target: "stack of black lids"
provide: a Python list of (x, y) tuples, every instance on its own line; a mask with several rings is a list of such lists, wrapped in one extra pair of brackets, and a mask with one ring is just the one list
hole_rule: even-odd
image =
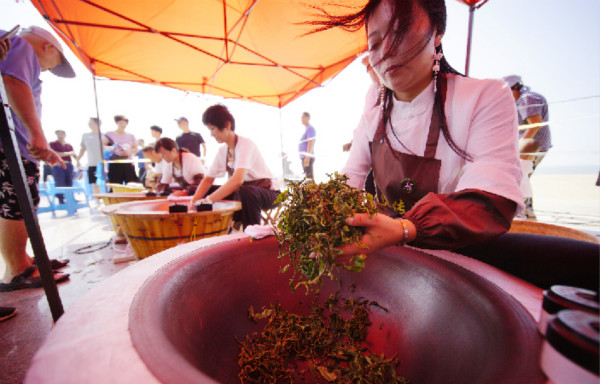
[[(540, 331), (545, 334), (546, 339), (542, 348), (541, 363), (542, 369), (553, 384), (598, 384), (600, 380), (600, 358), (599, 354), (600, 338), (600, 323), (598, 293), (593, 291), (573, 287), (561, 286), (554, 286), (544, 292), (543, 309), (540, 321)], [(542, 320), (544, 324), (542, 329)]]

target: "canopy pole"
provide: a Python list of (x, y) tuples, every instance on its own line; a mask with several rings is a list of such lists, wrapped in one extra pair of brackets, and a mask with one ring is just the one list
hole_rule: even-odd
[(22, 161), (16, 137), (11, 113), (2, 78), (0, 73), (0, 142), (6, 158), (16, 194), (18, 203), (32, 247), (37, 267), (54, 322), (58, 321), (64, 311), (44, 241), (37, 217)]
[[(94, 93), (95, 101), (96, 112), (96, 116), (98, 123), (98, 133), (101, 161), (102, 174), (104, 182), (104, 188), (105, 193), (108, 190), (106, 186), (108, 182), (107, 177), (105, 170), (104, 149), (103, 150), (102, 132), (100, 122), (98, 101), (96, 80), (95, 71), (95, 66), (93, 60), (91, 62), (91, 71), (93, 82)], [(90, 164), (87, 165), (90, 166)]]
[(470, 5), (469, 8), (469, 18), (468, 31), (467, 46), (466, 57), (465, 72), (465, 76), (469, 76), (470, 57), (472, 34), (473, 25), (474, 13), (474, 12), (476, 8), (474, 5)]
[(282, 117), (281, 96), (279, 96), (278, 108), (279, 112), (280, 135), (280, 151), (282, 171), (282, 179), (285, 185), (285, 168), (286, 170), (285, 164), (284, 149), (284, 145)]

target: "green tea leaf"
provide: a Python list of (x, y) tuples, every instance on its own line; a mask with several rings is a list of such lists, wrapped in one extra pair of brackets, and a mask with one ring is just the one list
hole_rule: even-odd
[[(288, 260), (293, 273), (292, 280), (298, 282), (294, 286), (305, 286), (307, 290), (318, 289), (324, 276), (335, 277), (338, 267), (335, 263), (336, 258), (341, 252), (337, 249), (345, 244), (361, 245), (360, 240), (363, 234), (363, 228), (348, 226), (344, 221), (355, 213), (375, 214), (378, 210), (371, 195), (364, 191), (353, 188), (346, 184), (348, 176), (335, 173), (328, 175), (330, 181), (318, 184), (309, 179), (290, 183), (287, 190), (278, 197), (283, 207), (280, 213), (276, 234), (280, 244), (279, 258)], [(364, 266), (364, 258), (344, 267), (352, 271), (360, 271)]]

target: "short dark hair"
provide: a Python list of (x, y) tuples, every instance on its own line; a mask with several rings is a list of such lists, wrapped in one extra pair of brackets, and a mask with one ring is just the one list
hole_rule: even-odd
[(302, 115), (307, 117), (310, 118), (311, 117), (310, 114), (311, 113), (305, 112), (304, 111)]
[(91, 117), (90, 120), (91, 121), (95, 122), (99, 127), (101, 124), (101, 120), (99, 118), (95, 117)]
[(173, 140), (167, 137), (163, 137), (156, 142), (154, 146), (154, 150), (159, 153), (160, 148), (164, 148), (165, 150), (170, 151), (173, 149), (177, 149), (179, 152), (179, 149), (177, 143)]
[(114, 118), (115, 123), (117, 123), (122, 120), (124, 120), (128, 122), (129, 121), (125, 116), (121, 115), (115, 115)]
[(153, 145), (147, 145), (149, 146), (145, 146), (142, 150), (142, 153), (145, 153), (151, 151), (155, 151), (155, 146)]
[(154, 125), (150, 127), (150, 129), (158, 132), (162, 134), (163, 130), (161, 127)]
[(235, 131), (235, 120), (233, 116), (229, 111), (226, 106), (220, 104), (216, 104), (206, 109), (202, 117), (202, 121), (204, 125), (212, 125), (216, 127), (220, 130), (224, 130), (227, 122), (230, 122), (231, 126), (231, 131)]

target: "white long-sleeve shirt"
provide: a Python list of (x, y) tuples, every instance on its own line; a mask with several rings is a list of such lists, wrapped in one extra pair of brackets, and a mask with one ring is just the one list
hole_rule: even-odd
[[(441, 132), (435, 157), (441, 160), (440, 176), (437, 193), (448, 193), (469, 189), (478, 189), (504, 197), (515, 202), (522, 208), (522, 195), (519, 187), (521, 176), (517, 145), (518, 135), (515, 103), (509, 88), (502, 80), (481, 80), (453, 75), (449, 75), (445, 107), (448, 129), (455, 143), (473, 157), (473, 162), (468, 162), (453, 151)], [(409, 153), (395, 138), (394, 133), (412, 153), (423, 157), (434, 103), (433, 87), (431, 83), (424, 91), (411, 102), (394, 101), (391, 118), (394, 132), (389, 123), (386, 128), (392, 147), (397, 151)], [(382, 112), (378, 105), (365, 112), (354, 132), (354, 137), (348, 160), (342, 171), (349, 176), (349, 184), (357, 188), (363, 188), (366, 176), (371, 168), (371, 155), (369, 144), (373, 139)]]

